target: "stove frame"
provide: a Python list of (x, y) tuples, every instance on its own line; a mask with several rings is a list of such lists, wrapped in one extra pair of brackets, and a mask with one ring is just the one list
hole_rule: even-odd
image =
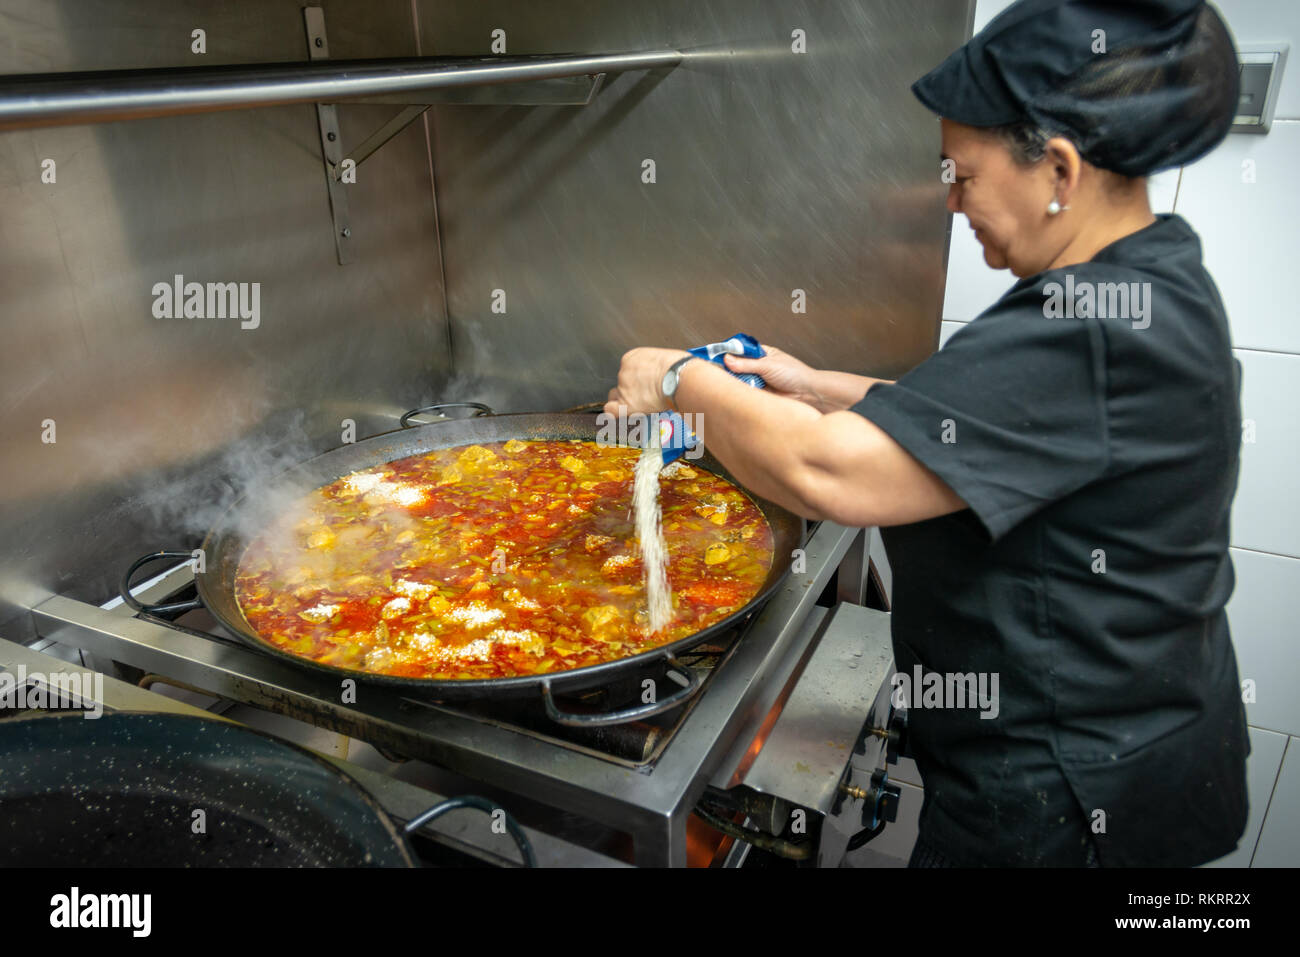
[[(124, 605), (110, 610), (58, 595), (31, 609), (40, 637), (89, 652), (98, 663), (117, 662), (190, 685), (209, 694), (302, 720), (315, 726), (342, 733), (595, 822), (632, 837), (634, 863), (643, 866), (685, 866), (686, 828), (691, 811), (708, 784), (725, 787), (779, 700), (789, 678), (808, 651), (821, 615), (813, 614), (818, 598), (839, 569), (838, 598), (860, 603), (867, 569), (867, 532), (822, 521), (804, 545), (805, 570), (790, 575), (724, 655), (655, 760), (639, 766), (447, 705), (418, 701), (406, 693), (357, 683), (356, 704), (339, 702), (339, 689), (328, 679), (257, 652), (247, 646), (153, 619), (137, 618)], [(165, 600), (193, 583), (187, 563), (166, 574), (139, 596), (150, 603)]]

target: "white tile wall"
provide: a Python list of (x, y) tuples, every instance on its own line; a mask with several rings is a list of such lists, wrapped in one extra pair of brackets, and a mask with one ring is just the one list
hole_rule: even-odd
[(1300, 619), (1300, 560), (1232, 548), (1231, 555), (1237, 576), (1237, 586), (1227, 607), (1240, 677), (1254, 681), (1255, 701), (1246, 703), (1248, 722), (1252, 726), (1289, 734), (1300, 734), (1300, 697), (1295, 693), (1300, 684), (1300, 656), (1297, 652), (1297, 623)]
[(946, 344), (951, 335), (964, 326), (964, 322), (945, 320), (941, 323), (940, 340), (940, 349)]
[(1230, 854), (1206, 865), (1210, 867), (1247, 867), (1251, 865), (1261, 831), (1287, 747), (1288, 736), (1252, 728), (1250, 732), (1251, 752), (1247, 765), (1247, 772), (1250, 809), (1246, 830), (1236, 850)]
[(977, 0), (975, 17), (973, 27), (973, 32), (978, 32), (999, 13), (1013, 2), (1013, 0)]
[(1288, 743), (1281, 769), (1263, 825), (1252, 865), (1258, 867), (1296, 867), (1300, 859), (1300, 738), (1292, 737)]
[(1290, 43), (1289, 65), (1284, 76), (1276, 116), (1294, 119), (1300, 118), (1300, 71), (1296, 58), (1300, 53), (1300, 4), (1292, 0), (1215, 0), (1215, 5), (1222, 14), (1238, 44), (1259, 44), (1281, 40)]
[[(1300, 121), (1276, 121), (1268, 135), (1232, 134), (1213, 153), (1184, 169), (1177, 210), (1201, 236), (1207, 268), (1217, 284), (1225, 303), (1236, 347), (1300, 354), (1300, 326), (1295, 289), (1289, 279), (1295, 275), (1300, 197), (1294, 178), (1296, 161), (1300, 156)], [(1255, 183), (1243, 182), (1243, 166), (1253, 161)], [(1288, 66), (1288, 72), (1300, 73), (1300, 50)]]
[[(1300, 404), (1300, 356), (1239, 350), (1235, 352), (1242, 365), (1242, 415), (1245, 426), (1253, 425), (1253, 440), (1242, 443), (1239, 483), (1232, 516), (1232, 545), (1300, 558), (1300, 509), (1295, 501), (1300, 470), (1300, 423), (1296, 414)], [(1250, 439), (1249, 429), (1243, 430), (1244, 438)]]
[(1182, 169), (1177, 168), (1156, 173), (1148, 178), (1148, 196), (1152, 211), (1157, 214), (1171, 212), (1175, 210), (1176, 199), (1179, 193)]

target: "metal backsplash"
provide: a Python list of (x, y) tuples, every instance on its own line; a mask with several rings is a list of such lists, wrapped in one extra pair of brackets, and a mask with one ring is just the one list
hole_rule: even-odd
[[(0, 635), (21, 639), (31, 634), (26, 607), (53, 592), (103, 601), (131, 557), (159, 547), (195, 546), (203, 529), (249, 478), (341, 444), (344, 419), (355, 420), (358, 436), (394, 427), (393, 414), (439, 397), (450, 366), (435, 214), (424, 125), (414, 124), (361, 167), (349, 194), (355, 263), (338, 266), (314, 106), (301, 106), (0, 134), (0, 464)], [(0, 74), (306, 60), (307, 48), (300, 2), (294, 0), (99, 2), (88, 0), (0, 0)], [(326, 3), (330, 53), (336, 57), (409, 56), (418, 52), (410, 1)], [(179, 274), (187, 281), (260, 283), (260, 326), (246, 330), (237, 319), (155, 319), (153, 286)], [(395, 107), (339, 106), (343, 139), (358, 141), (386, 120)], [(205, 30), (207, 54), (191, 52), (193, 30)], [(44, 159), (55, 160), (55, 183), (42, 183)], [(46, 420), (53, 420), (55, 443), (42, 442)]]
[[(939, 175), (939, 123), (911, 96), (909, 85), (968, 37), (973, 4), (966, 0), (804, 0), (669, 0), (653, 3), (535, 2), (492, 0), (470, 3), (420, 2), (418, 14), (425, 53), (485, 55), (495, 30), (502, 30), (510, 54), (610, 51), (673, 47), (689, 55), (676, 69), (611, 77), (591, 107), (434, 107), (434, 159), (455, 370), (464, 394), (514, 409), (556, 408), (604, 398), (622, 352), (633, 345), (689, 346), (745, 330), (823, 367), (893, 376), (923, 360), (938, 344), (949, 220)], [(806, 314), (791, 310), (796, 288), (806, 293)], [(643, 161), (654, 160), (656, 183), (643, 183)], [(795, 29), (806, 37), (806, 54), (792, 52)]]
[[(938, 174), (938, 124), (909, 95), (909, 82), (961, 43), (970, 26), (972, 0), (670, 0), (652, 3), (409, 0), (322, 2), (333, 58), (491, 53), (492, 30), (505, 30), (506, 53), (616, 52), (672, 46), (690, 55), (676, 70), (611, 76), (590, 107), (435, 106), (426, 123), (413, 124), (359, 168), (348, 198), (355, 263), (338, 266), (314, 108), (309, 105), (0, 134), (0, 636), (22, 639), (32, 634), (26, 608), (55, 593), (102, 601), (131, 557), (159, 547), (189, 547), (249, 480), (341, 443), (345, 419), (355, 420), (358, 437), (391, 425), (400, 410), (434, 400), (481, 399), (506, 410), (551, 409), (604, 398), (623, 350), (637, 344), (690, 345), (744, 329), (822, 366), (893, 375), (920, 361), (937, 345), (948, 221)], [(305, 60), (302, 5), (294, 0), (0, 0), (0, 74)], [(156, 319), (153, 288), (179, 274), (187, 281), (260, 283), (260, 326), (245, 330), (236, 319)], [(395, 107), (339, 105), (344, 143), (359, 141), (388, 119)], [(193, 30), (205, 30), (207, 53), (191, 53)], [(807, 313), (791, 311), (794, 289), (805, 291)], [(807, 53), (791, 52), (793, 30), (806, 35)], [(42, 182), (44, 160), (55, 160), (56, 182)], [(656, 183), (643, 183), (644, 160), (654, 160)]]

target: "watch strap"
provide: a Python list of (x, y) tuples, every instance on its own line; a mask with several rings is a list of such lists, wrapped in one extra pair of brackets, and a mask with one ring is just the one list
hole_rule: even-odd
[(665, 375), (665, 382), (671, 378), (672, 386), (672, 391), (669, 393), (665, 388), (665, 396), (675, 409), (675, 394), (680, 383), (680, 369), (687, 363), (699, 357), (688, 355), (673, 363)]

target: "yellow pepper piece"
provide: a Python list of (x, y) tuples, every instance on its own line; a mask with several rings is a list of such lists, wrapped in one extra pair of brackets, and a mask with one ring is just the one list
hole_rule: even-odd
[(716, 543), (709, 545), (705, 552), (705, 565), (712, 565), (719, 564), (728, 560), (731, 556), (730, 550), (726, 544), (722, 543)]
[(470, 445), (457, 458), (457, 464), (463, 469), (470, 469), (498, 459), (495, 452), (478, 445)]
[(616, 621), (621, 617), (618, 609), (610, 604), (605, 606), (598, 606), (587, 610), (582, 617), (591, 629), (598, 629), (607, 626)]

